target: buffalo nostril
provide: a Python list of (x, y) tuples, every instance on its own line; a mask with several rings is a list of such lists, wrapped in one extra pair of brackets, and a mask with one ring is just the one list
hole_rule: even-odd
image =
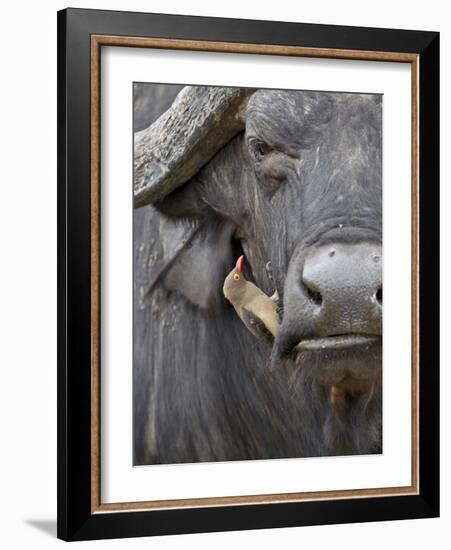
[(323, 301), (322, 295), (319, 291), (315, 289), (310, 287), (304, 282), (303, 286), (305, 293), (310, 301), (317, 306), (321, 306)]
[(379, 304), (382, 305), (383, 302), (382, 287), (379, 287), (376, 293), (376, 299)]

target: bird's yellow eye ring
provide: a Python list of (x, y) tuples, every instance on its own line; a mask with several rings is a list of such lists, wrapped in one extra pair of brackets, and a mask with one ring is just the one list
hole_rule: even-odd
[(240, 276), (238, 273), (235, 273), (233, 277), (233, 278), (235, 281), (239, 281), (241, 277)]

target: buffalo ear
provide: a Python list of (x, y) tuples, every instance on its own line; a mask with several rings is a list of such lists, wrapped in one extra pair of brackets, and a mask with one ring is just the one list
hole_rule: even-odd
[(181, 249), (165, 274), (163, 284), (166, 289), (180, 294), (192, 304), (204, 310), (214, 311), (223, 300), (222, 289), (224, 280), (232, 263), (232, 236), (234, 229), (232, 224), (211, 217), (204, 220), (192, 236)]
[(158, 226), (159, 240), (162, 250), (161, 260), (154, 267), (150, 283), (146, 295), (147, 299), (158, 285), (182, 296), (191, 304), (204, 310), (215, 310), (223, 300), (222, 289), (224, 280), (232, 265), (232, 237), (235, 227), (232, 223), (218, 217), (203, 201), (200, 187), (201, 183), (196, 177), (155, 203), (154, 210), (159, 219)]

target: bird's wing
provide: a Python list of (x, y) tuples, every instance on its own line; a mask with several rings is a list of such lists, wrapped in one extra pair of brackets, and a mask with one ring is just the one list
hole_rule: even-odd
[(279, 316), (277, 312), (277, 305), (273, 300), (263, 293), (258, 295), (248, 303), (246, 304), (246, 308), (250, 311), (263, 322), (267, 329), (274, 336), (276, 335), (279, 328), (280, 322)]
[(243, 321), (247, 327), (258, 339), (262, 339), (266, 341), (272, 345), (274, 338), (270, 331), (267, 328), (264, 322), (260, 318), (250, 311), (245, 307), (241, 307), (241, 316)]

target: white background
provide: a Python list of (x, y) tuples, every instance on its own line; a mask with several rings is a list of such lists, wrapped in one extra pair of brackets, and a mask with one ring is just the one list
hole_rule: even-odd
[[(2, 85), (0, 89), (1, 161), (0, 239), (2, 258), (0, 281), (1, 333), (0, 360), (2, 378), (0, 412), (2, 436), (0, 474), (1, 545), (6, 548), (50, 548), (63, 543), (54, 539), (56, 509), (56, 10), (65, 7), (65, 3), (49, 0), (44, 3), (24, 2), (2, 6)], [(451, 221), (448, 210), (451, 203), (450, 180), (450, 73), (451, 59), (450, 22), (445, 3), (440, 0), (400, 2), (381, 0), (371, 3), (347, 0), (302, 3), (285, 0), (274, 2), (231, 0), (225, 3), (175, 0), (73, 2), (72, 6), (310, 22), (436, 30), (442, 32), (442, 248), (442, 281), (451, 281), (450, 245)], [(451, 361), (449, 344), (451, 328), (449, 310), (451, 306), (449, 286), (443, 284), (441, 291), (443, 352), (442, 359), (442, 515), (442, 519), (277, 530), (168, 537), (154, 539), (84, 543), (83, 547), (104, 546), (118, 548), (149, 547), (160, 549), (277, 547), (284, 548), (374, 548), (404, 546), (410, 549), (443, 548), (449, 546), (451, 513), (450, 485), (451, 439), (449, 387), (451, 380), (449, 369)]]
[[(101, 501), (105, 503), (329, 490), (408, 486), (411, 480), (411, 254), (411, 221), (410, 212), (411, 190), (411, 70), (409, 65), (366, 61), (313, 59), (202, 52), (171, 52), (148, 49), (124, 48), (104, 48), (101, 61), (102, 187), (101, 268), (102, 274), (101, 381)], [(131, 184), (132, 178), (132, 85), (133, 81), (177, 82), (233, 86), (297, 88), (383, 94), (383, 221), (384, 275), (383, 382), (383, 455), (276, 460), (236, 461), (222, 463), (161, 465), (132, 468), (132, 368), (126, 368), (133, 363), (132, 297), (133, 279)]]

